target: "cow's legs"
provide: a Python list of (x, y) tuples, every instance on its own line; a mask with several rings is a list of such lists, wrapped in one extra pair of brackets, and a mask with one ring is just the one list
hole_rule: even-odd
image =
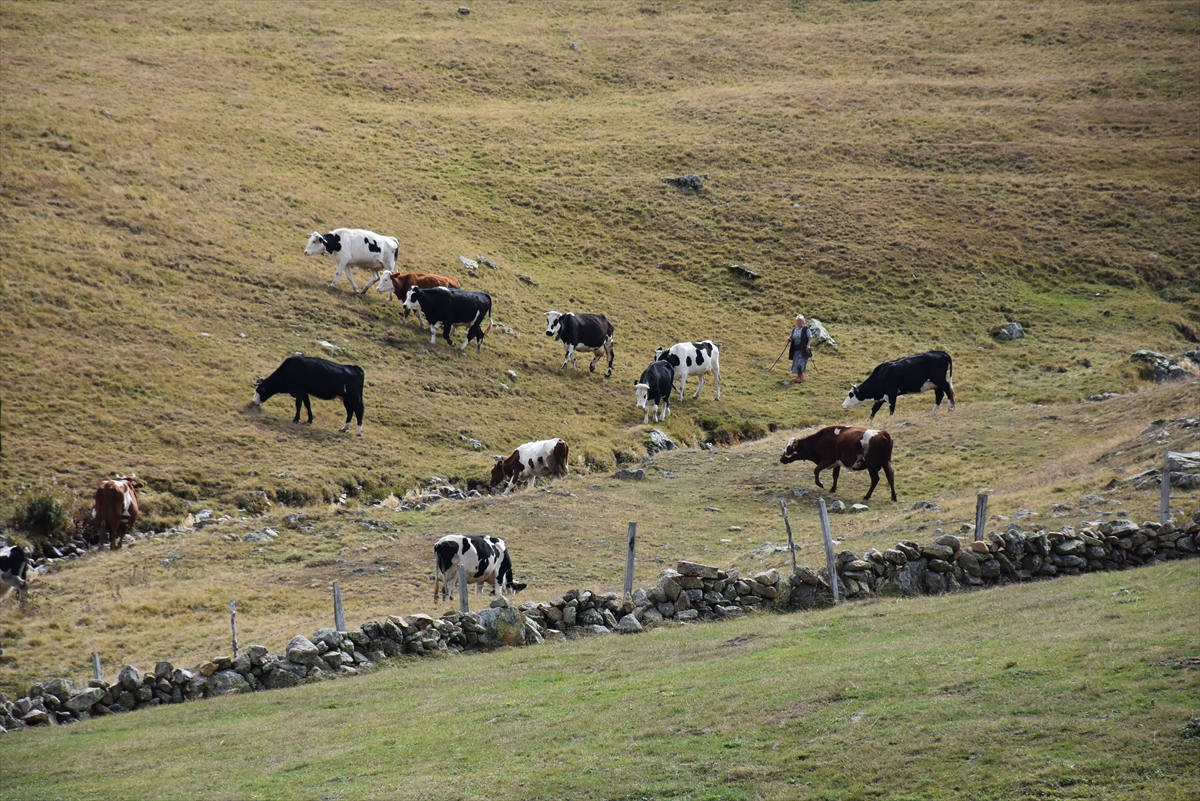
[(605, 343), (605, 350), (608, 357), (608, 368), (605, 377), (607, 378), (611, 377), (612, 370), (615, 353), (615, 349), (611, 340)]
[(706, 374), (700, 374), (697, 390), (694, 392), (693, 399), (697, 398), (704, 385)]
[(297, 403), (297, 422), (299, 417), (299, 404), (302, 402), (307, 414), (307, 419), (306, 424), (311, 425), (314, 419), (309, 396), (305, 394), (300, 397)]
[(830, 491), (836, 494), (837, 486), (841, 468), (840, 462), (833, 464), (832, 475), (833, 479)]
[(595, 355), (593, 359), (589, 365), (589, 372), (595, 372), (595, 366), (596, 364), (604, 354), (604, 349), (593, 351)]
[(891, 492), (891, 498), (893, 502), (897, 501), (897, 497), (894, 484), (894, 471), (890, 461), (883, 465), (883, 470), (888, 481)]
[(372, 271), (373, 275), (371, 281), (367, 283), (359, 293), (360, 294), (366, 293), (369, 288), (379, 282), (381, 278), (381, 273), (378, 271)]
[(436, 344), (436, 340), (438, 335), (438, 331), (439, 327), (444, 327), (445, 323), (438, 322), (436, 323), (431, 321), (430, 325), (431, 337), (431, 345)]
[(871, 414), (869, 419), (872, 421), (876, 414), (886, 401), (886, 399), (880, 399), (875, 402), (872, 408)]
[(294, 400), (296, 409), (294, 418), (292, 423), (299, 423), (302, 405), (301, 397), (297, 396)]
[(879, 469), (867, 469), (871, 479), (869, 490), (863, 498), (864, 501), (869, 500), (873, 493), (879, 481)]
[[(643, 421), (643, 424), (648, 424), (650, 415), (650, 408), (651, 404), (648, 400), (645, 407), (645, 413)], [(657, 414), (657, 407), (654, 412)]]
[(681, 377), (680, 381), (679, 392), (680, 393), (679, 398), (682, 403), (684, 395), (684, 390), (687, 378), (687, 374), (685, 372)]
[(574, 348), (569, 344), (564, 342), (564, 361), (560, 367), (560, 371), (566, 368), (569, 362), (571, 362), (574, 354)]
[(713, 366), (713, 372), (716, 389), (716, 393), (715, 400), (720, 400), (721, 390), (721, 381), (719, 373), (719, 364), (714, 359)]
[(352, 269), (348, 264), (345, 268), (345, 273), (347, 278), (351, 284), (353, 291), (360, 294), (352, 273)]
[(899, 395), (888, 396), (889, 408), (889, 419), (894, 417), (896, 405)]
[(532, 475), (527, 484), (527, 491), (531, 491), (534, 487), (536, 480), (536, 475)]

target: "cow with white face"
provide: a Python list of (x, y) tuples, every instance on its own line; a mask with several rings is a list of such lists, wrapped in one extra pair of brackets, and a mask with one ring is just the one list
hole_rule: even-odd
[(442, 599), (447, 600), (453, 597), (458, 582), (457, 575), (459, 564), (464, 567), (468, 584), (477, 584), (477, 594), (482, 593), (484, 584), (492, 583), (494, 594), (503, 596), (505, 589), (514, 594), (523, 590), (527, 585), (513, 581), (512, 564), (504, 539), (492, 536), (447, 535), (438, 540), (434, 547), (436, 563), (434, 601), (438, 600), (438, 583), (440, 578)]
[(645, 409), (643, 424), (647, 424), (651, 418), (650, 407), (652, 403), (655, 407), (655, 422), (663, 421), (669, 411), (670, 396), (674, 388), (674, 369), (667, 361), (656, 360), (649, 365), (635, 384), (636, 408)]
[(682, 402), (687, 378), (692, 375), (699, 375), (699, 383), (693, 398), (697, 398), (703, 386), (705, 377), (711, 373), (716, 384), (716, 400), (720, 400), (721, 390), (719, 367), (719, 348), (712, 340), (707, 340), (700, 342), (678, 343), (665, 351), (659, 347), (655, 352), (655, 359), (667, 362), (674, 369), (674, 377), (679, 383), (679, 397)]
[(613, 337), (614, 327), (604, 314), (572, 313), (561, 314), (555, 310), (544, 313), (548, 322), (546, 335), (560, 340), (564, 345), (565, 357), (560, 369), (564, 369), (570, 363), (578, 370), (574, 354), (580, 350), (594, 353), (595, 357), (589, 365), (589, 370), (594, 373), (596, 364), (603, 355), (607, 355), (608, 367), (605, 377), (611, 377), (614, 356)]
[[(340, 228), (325, 234), (315, 232), (311, 234), (304, 252), (308, 255), (328, 254), (332, 257), (337, 267), (331, 287), (335, 287), (343, 274), (347, 277), (355, 293), (362, 294), (380, 280), (383, 271), (395, 271), (398, 251), (398, 240), (393, 237), (384, 236), (365, 229)], [(373, 278), (359, 291), (351, 271), (352, 267), (364, 267), (372, 272)]]

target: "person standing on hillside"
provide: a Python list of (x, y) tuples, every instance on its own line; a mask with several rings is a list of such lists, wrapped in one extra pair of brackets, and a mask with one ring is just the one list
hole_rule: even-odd
[(795, 326), (790, 335), (789, 344), (789, 353), (792, 363), (791, 372), (797, 375), (792, 379), (792, 383), (800, 383), (804, 382), (808, 362), (812, 355), (811, 344), (811, 333), (802, 314), (795, 317)]

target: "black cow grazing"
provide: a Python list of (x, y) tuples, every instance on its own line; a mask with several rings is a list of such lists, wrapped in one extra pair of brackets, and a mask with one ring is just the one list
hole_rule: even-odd
[(944, 395), (948, 397), (950, 411), (955, 407), (955, 395), (952, 383), (952, 359), (948, 353), (936, 350), (883, 363), (877, 366), (861, 385), (852, 385), (848, 395), (842, 405), (842, 409), (849, 409), (867, 400), (875, 401), (870, 417), (872, 420), (885, 401), (889, 402), (890, 416), (894, 415), (898, 396), (923, 392), (933, 388), (935, 392), (935, 413), (940, 407)]
[[(469, 325), (467, 337), (460, 349), (464, 351), (472, 339), (477, 341), (476, 352), (480, 351), (484, 335), (492, 326), (492, 299), (486, 292), (440, 287), (424, 288), (413, 286), (403, 302), (405, 309), (419, 309), (423, 317), (428, 321), (432, 333), (431, 344), (436, 342), (439, 325), (447, 343), (453, 346), (451, 336), (454, 325)], [(480, 325), (485, 314), (490, 321), (486, 330)]]
[(674, 387), (675, 367), (666, 360), (655, 360), (643, 372), (639, 380), (635, 382), (636, 407), (645, 409), (644, 424), (648, 423), (650, 418), (650, 405), (654, 403), (657, 421), (664, 420), (669, 410), (670, 397)]
[(804, 438), (792, 438), (788, 443), (780, 460), (784, 465), (801, 459), (816, 463), (815, 482), (818, 487), (824, 487), (820, 479), (820, 473), (828, 467), (833, 466), (833, 483), (830, 492), (836, 492), (841, 467), (851, 470), (867, 470), (871, 478), (871, 485), (863, 500), (869, 500), (879, 480), (879, 473), (882, 468), (888, 480), (893, 501), (897, 500), (894, 484), (894, 473), (891, 461), (893, 449), (893, 442), (888, 432), (863, 428), (839, 426), (827, 426)]
[(289, 394), (295, 398), (296, 413), (293, 422), (299, 423), (302, 403), (307, 412), (307, 424), (311, 424), (313, 420), (309, 394), (326, 401), (339, 398), (343, 401), (347, 415), (345, 425), (339, 430), (347, 432), (352, 417), (357, 417), (358, 435), (362, 437), (364, 406), (363, 399), (364, 371), (356, 365), (345, 365), (314, 357), (297, 355), (286, 358), (277, 370), (265, 379), (260, 377), (255, 384), (256, 388), (253, 403), (259, 406), (275, 394)]
[(608, 367), (605, 377), (611, 377), (614, 355), (613, 339), (614, 327), (605, 315), (585, 313), (571, 313), (561, 314), (555, 311), (544, 313), (548, 320), (546, 335), (557, 338), (564, 344), (566, 354), (561, 369), (565, 369), (569, 361), (578, 370), (575, 360), (576, 350), (594, 352), (595, 356), (588, 369), (594, 373), (596, 364), (605, 353), (608, 359)]
[(18, 590), (18, 595), (23, 604), (27, 587), (26, 579), (29, 563), (29, 556), (25, 549), (19, 546), (5, 546), (0, 549), (0, 599), (5, 598), (14, 588)]
[(447, 535), (438, 540), (434, 547), (436, 560), (434, 600), (438, 600), (438, 583), (440, 578), (442, 586), (441, 594), (444, 599), (452, 598), (457, 584), (457, 567), (461, 564), (465, 569), (468, 584), (477, 584), (477, 594), (482, 592), (484, 583), (492, 583), (494, 594), (503, 595), (506, 589), (513, 593), (523, 591), (527, 585), (513, 582), (512, 564), (504, 539), (492, 536)]

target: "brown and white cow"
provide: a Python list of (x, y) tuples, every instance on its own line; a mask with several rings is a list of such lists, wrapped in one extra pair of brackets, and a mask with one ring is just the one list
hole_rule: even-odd
[(139, 510), (136, 489), (144, 486), (136, 477), (126, 478), (120, 476), (116, 479), (102, 481), (96, 491), (93, 510), (101, 548), (107, 538), (111, 550), (120, 549), (125, 535), (131, 530), (137, 519)]
[(883, 470), (889, 483), (892, 501), (897, 501), (892, 463), (893, 443), (888, 431), (842, 426), (827, 426), (804, 438), (792, 438), (788, 443), (780, 460), (784, 464), (799, 460), (806, 460), (816, 463), (815, 482), (818, 487), (825, 488), (820, 479), (820, 472), (829, 467), (833, 466), (833, 483), (830, 492), (836, 492), (840, 468), (857, 471), (867, 469), (871, 478), (871, 485), (863, 500), (870, 498), (879, 480), (879, 470)]
[[(432, 274), (385, 272), (381, 277), (378, 290), (389, 294), (386, 300), (390, 301), (393, 294), (402, 301), (407, 297), (409, 291), (412, 287), (429, 288), (436, 287), (461, 288), (460, 282), (454, 278)], [(411, 309), (404, 307), (402, 322), (406, 322)], [(426, 328), (418, 308), (416, 316), (421, 327)]]
[(503, 495), (508, 493), (517, 482), (527, 480), (529, 490), (533, 487), (537, 477), (561, 477), (567, 475), (569, 450), (568, 443), (562, 439), (556, 438), (522, 444), (507, 457), (496, 461), (491, 474), (491, 486), (496, 487), (503, 483), (507, 482)]

